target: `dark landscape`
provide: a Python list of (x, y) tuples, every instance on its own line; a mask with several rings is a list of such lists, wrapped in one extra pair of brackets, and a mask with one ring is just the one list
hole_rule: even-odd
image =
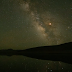
[(68, 42), (70, 43), (61, 44), (61, 45), (47, 46), (37, 47), (24, 50), (15, 50), (11, 49), (5, 50), (0, 50), (0, 55), (5, 55), (3, 56), (7, 55), (6, 56), (21, 55), (33, 58), (44, 60), (58, 61), (61, 61), (67, 63), (72, 64), (72, 45), (71, 47), (72, 43), (72, 42)]

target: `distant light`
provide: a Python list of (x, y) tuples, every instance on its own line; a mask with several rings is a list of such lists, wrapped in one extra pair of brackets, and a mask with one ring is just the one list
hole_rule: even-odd
[(48, 64), (49, 64), (49, 63), (48, 62)]
[(47, 69), (47, 66), (46, 67)]
[(22, 62), (22, 64), (23, 64), (23, 63)]
[(49, 68), (48, 67), (48, 69), (49, 69)]
[(50, 71), (52, 71), (51, 69)]
[(62, 67), (62, 69), (63, 69), (63, 68)]
[(51, 23), (48, 24), (51, 25)]

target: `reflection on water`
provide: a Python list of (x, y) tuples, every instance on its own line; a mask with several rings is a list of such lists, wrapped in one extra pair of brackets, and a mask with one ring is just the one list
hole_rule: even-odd
[(14, 71), (23, 72), (71, 72), (72, 70), (72, 65), (70, 64), (64, 63), (59, 61), (55, 61), (41, 60), (35, 59), (23, 56), (10, 56), (12, 57), (6, 56), (0, 56), (0, 70), (3, 72), (16, 72)]

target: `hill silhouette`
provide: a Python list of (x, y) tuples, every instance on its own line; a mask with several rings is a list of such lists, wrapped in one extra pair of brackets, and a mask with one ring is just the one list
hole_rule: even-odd
[(24, 50), (15, 50), (11, 49), (5, 50), (0, 50), (0, 55), (5, 55), (9, 56), (16, 55), (21, 55), (33, 58), (44, 60), (58, 61), (61, 61), (67, 63), (72, 64), (72, 57), (71, 59), (72, 55), (72, 42), (68, 42), (70, 43), (65, 43), (60, 45), (46, 46), (36, 47)]

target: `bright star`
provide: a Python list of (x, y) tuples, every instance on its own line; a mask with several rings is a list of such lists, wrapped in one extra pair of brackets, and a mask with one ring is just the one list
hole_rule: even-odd
[(51, 23), (48, 24), (51, 25)]

